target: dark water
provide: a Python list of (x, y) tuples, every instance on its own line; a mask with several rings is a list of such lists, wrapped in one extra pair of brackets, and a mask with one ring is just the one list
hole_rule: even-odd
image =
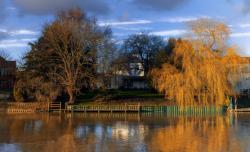
[(65, 114), (4, 114), (0, 114), (0, 151), (3, 152), (169, 152), (241, 152), (250, 151), (250, 114), (245, 114), (218, 116), (168, 116), (164, 115), (112, 114)]

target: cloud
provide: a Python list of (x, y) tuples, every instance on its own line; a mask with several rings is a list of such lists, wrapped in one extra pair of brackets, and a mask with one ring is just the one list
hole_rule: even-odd
[[(4, 47), (11, 46), (14, 44), (12, 43), (8, 43), (11, 41), (7, 40), (5, 40), (11, 37), (22, 36), (35, 36), (39, 35), (39, 32), (34, 31), (25, 29), (16, 30), (12, 30), (0, 29), (0, 47)], [(22, 39), (21, 41), (29, 40), (29, 41), (32, 39)], [(23, 44), (24, 43), (20, 44), (17, 46), (23, 45)], [(18, 44), (16, 41), (16, 45)], [(20, 40), (19, 41), (20, 43)]]
[(97, 23), (101, 26), (114, 26), (129, 25), (144, 24), (149, 24), (153, 22), (149, 20), (135, 20), (131, 21), (101, 21)]
[(244, 23), (237, 25), (242, 28), (249, 28), (250, 27), (250, 23)]
[(22, 29), (20, 30), (16, 30), (8, 32), (11, 34), (9, 35), (37, 35), (40, 33), (38, 32), (30, 30)]
[(21, 39), (12, 39), (4, 40), (0, 40), (0, 48), (6, 48), (21, 47), (27, 47), (29, 42), (35, 41), (37, 39), (35, 38), (25, 38)]
[[(175, 37), (183, 35), (187, 33), (187, 31), (183, 29), (174, 29), (172, 30), (166, 30), (158, 31), (150, 32), (149, 34), (161, 36), (165, 38), (170, 37)], [(119, 37), (124, 37), (128, 35), (124, 33), (123, 33), (114, 33), (114, 36)], [(143, 32), (136, 32), (137, 34), (141, 34)]]
[(8, 33), (4, 32), (5, 31), (0, 31), (0, 40), (4, 39), (9, 36)]
[(32, 30), (24, 29), (15, 29), (9, 30), (4, 28), (0, 28), (0, 49), (8, 50), (12, 52), (12, 56), (14, 56), (20, 59), (21, 55), (22, 52), (17, 51), (13, 53), (14, 52), (12, 51), (19, 50), (25, 50), (29, 47), (28, 43), (37, 40), (37, 38), (36, 38), (40, 33), (36, 31)]
[(14, 6), (18, 9), (21, 15), (29, 14), (34, 15), (45, 15), (55, 13), (61, 10), (69, 9), (70, 8), (75, 7), (79, 7), (83, 9), (88, 12), (98, 15), (102, 15), (106, 14), (110, 11), (110, 7), (109, 6), (105, 1), (101, 0), (13, 0), (13, 2)]
[(121, 26), (118, 26), (114, 27), (114, 28), (127, 31), (144, 31), (151, 30), (154, 28), (150, 27), (144, 27), (146, 26), (140, 27), (127, 27)]
[(181, 23), (186, 22), (193, 21), (198, 19), (198, 17), (174, 17), (170, 18), (159, 20), (163, 22), (176, 23)]
[(231, 37), (237, 37), (235, 38), (240, 37), (250, 37), (250, 32), (239, 32), (237, 33), (233, 33), (232, 32)]
[(157, 20), (161, 22), (176, 23), (183, 23), (197, 20), (201, 18), (212, 18), (208, 16), (185, 16), (187, 17), (183, 16), (185, 17), (173, 17), (161, 19)]
[(1, 40), (1, 35), (5, 37), (4, 38), (8, 36), (13, 36), (24, 35), (28, 35), (32, 36), (40, 34), (39, 33), (39, 32), (31, 30), (24, 29), (14, 30), (0, 29), (0, 38)]
[(187, 33), (187, 31), (182, 29), (177, 29), (173, 30), (166, 30), (153, 32), (149, 33), (152, 34), (162, 36), (177, 36), (182, 35), (186, 33)]
[(139, 7), (142, 8), (154, 10), (159, 11), (157, 10), (164, 11), (172, 10), (190, 0), (134, 0), (133, 3)]
[[(145, 19), (133, 20), (120, 20), (114, 21), (116, 20), (106, 21), (100, 21), (97, 23), (101, 26), (115, 26), (115, 28), (117, 28), (127, 30), (131, 30), (135, 31), (140, 29), (139, 28), (133, 27), (125, 27), (123, 26), (130, 25), (148, 24), (159, 22), (176, 23), (183, 23), (187, 22), (194, 21), (200, 18), (212, 18), (208, 16), (198, 16), (196, 17), (188, 16), (186, 17), (173, 17), (160, 19), (150, 20)], [(146, 28), (142, 27), (141, 27), (140, 28), (147, 30), (151, 29), (147, 27)]]

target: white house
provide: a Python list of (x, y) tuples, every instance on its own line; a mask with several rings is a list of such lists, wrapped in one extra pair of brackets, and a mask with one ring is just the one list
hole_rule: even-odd
[(145, 75), (144, 72), (143, 67), (141, 63), (135, 63), (131, 62), (133, 63), (129, 63), (129, 69), (125, 70), (121, 70), (117, 71), (116, 72), (112, 78), (111, 83), (111, 89), (117, 89), (121, 88), (126, 89), (146, 89), (148, 88), (148, 84), (144, 76)]
[(250, 64), (246, 64), (248, 65), (244, 65), (242, 68), (242, 73), (240, 75), (240, 80), (237, 85), (236, 88), (240, 93), (248, 94), (250, 97)]

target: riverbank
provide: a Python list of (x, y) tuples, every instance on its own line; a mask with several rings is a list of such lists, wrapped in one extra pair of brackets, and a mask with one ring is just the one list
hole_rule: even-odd
[(34, 102), (36, 103), (1, 103), (0, 106), (0, 112), (9, 113), (26, 113), (57, 112), (68, 112), (72, 113), (76, 112), (89, 113), (95, 112), (96, 113), (147, 113), (164, 113), (172, 115), (193, 115), (197, 114), (200, 115), (221, 114), (226, 112), (227, 108), (224, 106), (190, 106), (182, 107), (175, 105), (168, 105), (164, 106), (156, 105), (142, 105), (138, 103), (138, 104), (111, 104), (107, 105), (103, 104), (95, 105), (80, 105), (82, 104), (74, 105), (63, 105), (60, 103), (40, 103)]
[[(160, 113), (179, 114), (192, 114), (199, 113), (203, 114), (218, 113), (223, 113), (227, 110), (227, 106), (215, 106), (211, 105), (189, 106), (184, 108), (177, 105), (174, 101), (166, 100), (163, 95), (158, 93), (151, 90), (111, 90), (107, 91), (96, 91), (90, 92), (83, 94), (83, 93), (78, 96), (74, 105), (68, 105), (64, 102), (56, 102), (52, 103), (42, 102), (10, 102), (7, 100), (4, 102), (0, 102), (0, 112), (13, 113), (23, 113), (46, 112), (53, 112), (57, 111), (62, 112), (110, 112), (108, 113), (119, 112), (125, 113), (130, 112), (135, 112), (139, 113), (146, 112)], [(247, 108), (249, 103), (249, 98), (241, 98), (239, 104), (238, 108)], [(238, 110), (241, 111), (250, 111), (249, 109)]]

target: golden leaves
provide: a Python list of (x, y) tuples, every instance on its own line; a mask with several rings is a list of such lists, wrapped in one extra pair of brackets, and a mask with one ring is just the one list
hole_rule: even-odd
[(223, 57), (218, 57), (216, 52), (214, 52), (208, 49), (202, 48), (202, 51), (198, 50), (194, 50), (192, 44), (187, 41), (181, 41), (183, 42), (178, 42), (176, 47), (174, 50), (169, 63), (164, 64), (161, 69), (154, 69), (152, 72), (154, 86), (161, 92), (165, 93), (166, 97), (174, 98), (179, 105), (184, 106), (188, 105), (207, 104), (221, 105), (226, 103), (226, 94), (229, 94), (231, 89), (227, 79), (227, 70), (225, 64), (221, 61), (223, 61)]
[(229, 47), (227, 44), (227, 40), (231, 31), (229, 29), (224, 23), (207, 19), (199, 19), (199, 20), (188, 23), (192, 33), (192, 35), (186, 40), (178, 41), (169, 59), (161, 68), (155, 69), (152, 71), (153, 85), (168, 98), (175, 99), (177, 103), (181, 106), (202, 104), (205, 105), (209, 104), (218, 105), (227, 104), (228, 100), (227, 96), (236, 94), (235, 88), (242, 72), (244, 65), (250, 62), (239, 56), (236, 52), (237, 48), (235, 46)]

